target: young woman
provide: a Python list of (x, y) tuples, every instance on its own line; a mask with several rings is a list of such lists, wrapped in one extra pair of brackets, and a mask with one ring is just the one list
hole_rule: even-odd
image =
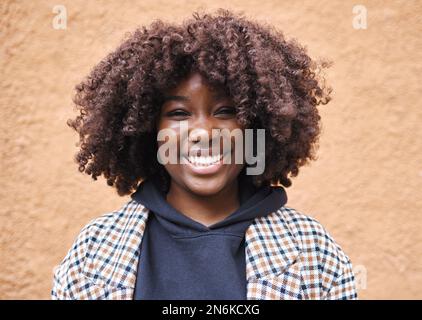
[[(314, 148), (319, 135), (319, 116), (316, 106), (329, 101), (329, 90), (323, 86), (316, 72), (320, 66), (309, 58), (304, 48), (294, 41), (286, 41), (280, 32), (220, 8), (215, 14), (197, 15), (179, 25), (168, 24), (159, 20), (136, 31), (93, 69), (90, 75), (78, 86), (75, 101), (81, 113), (68, 124), (80, 134), (81, 148), (76, 157), (80, 171), (91, 175), (95, 181), (102, 174), (110, 186), (115, 186), (119, 195), (131, 195), (131, 199), (119, 209), (96, 218), (83, 228), (66, 256), (55, 271), (52, 299), (357, 299), (351, 262), (341, 248), (317, 221), (287, 206), (285, 187), (292, 185), (288, 175), (297, 176), (299, 167), (314, 159)], [(249, 174), (250, 163), (235, 160), (235, 152), (239, 148), (230, 137), (228, 150), (217, 144), (217, 153), (210, 151), (215, 140), (211, 134), (214, 129), (242, 132), (264, 130), (264, 136), (255, 140), (254, 153), (262, 158), (263, 170), (258, 174)], [(167, 163), (160, 161), (159, 149), (172, 139), (179, 161)], [(172, 132), (173, 136), (159, 140), (160, 132)], [(188, 126), (186, 133), (180, 130), (184, 121)]]

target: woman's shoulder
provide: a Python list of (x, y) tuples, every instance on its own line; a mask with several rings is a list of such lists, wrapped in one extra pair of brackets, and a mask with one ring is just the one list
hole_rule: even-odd
[[(146, 217), (147, 209), (138, 202), (131, 200), (122, 205), (116, 210), (105, 213), (94, 218), (84, 225), (78, 236), (83, 238), (97, 236), (105, 234), (124, 232), (128, 228), (138, 222), (143, 221)], [(96, 240), (96, 238), (90, 240)]]
[[(53, 288), (51, 293), (53, 299), (58, 299), (71, 298), (70, 292), (77, 290), (75, 289), (69, 290), (76, 286), (85, 285), (87, 286), (92, 284), (87, 278), (99, 276), (90, 274), (93, 269), (90, 265), (91, 261), (91, 257), (100, 255), (105, 250), (110, 252), (109, 260), (111, 261), (113, 252), (119, 248), (119, 244), (126, 241), (125, 236), (136, 236), (135, 231), (140, 231), (147, 216), (145, 207), (135, 201), (130, 200), (116, 210), (105, 213), (91, 220), (82, 227), (77, 235), (74, 239), (72, 245), (63, 259), (54, 269), (54, 277)], [(126, 243), (132, 243), (130, 240)]]
[(306, 251), (315, 250), (319, 251), (321, 255), (330, 255), (338, 259), (339, 263), (346, 264), (350, 263), (350, 259), (340, 245), (323, 225), (320, 221), (308, 214), (288, 206), (282, 206), (276, 213), (276, 215), (284, 225), (288, 228), (292, 235), (298, 243), (300, 248)]
[(288, 233), (292, 240), (296, 245), (300, 254), (300, 263), (304, 271), (304, 276), (312, 274), (316, 277), (308, 279), (309, 284), (316, 280), (321, 281), (320, 285), (326, 293), (327, 299), (357, 299), (352, 261), (340, 245), (320, 222), (315, 218), (291, 207), (283, 206), (275, 213), (275, 222), (281, 224), (285, 229), (289, 230)]

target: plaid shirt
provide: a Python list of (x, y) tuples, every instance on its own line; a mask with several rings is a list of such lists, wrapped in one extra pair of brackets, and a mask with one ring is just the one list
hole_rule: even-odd
[[(341, 248), (317, 221), (288, 207), (284, 206), (267, 216), (256, 218), (247, 230), (245, 236), (247, 291), (247, 300), (323, 299), (357, 299), (351, 261)], [(148, 218), (149, 210), (134, 200), (130, 200), (117, 211), (105, 214), (93, 220), (82, 229), (62, 262), (55, 268), (52, 292), (52, 299), (133, 299), (141, 242)]]

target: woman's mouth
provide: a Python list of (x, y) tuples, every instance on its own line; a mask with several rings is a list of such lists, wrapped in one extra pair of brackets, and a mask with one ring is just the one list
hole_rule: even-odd
[(223, 164), (224, 154), (218, 154), (220, 155), (206, 156), (196, 156), (190, 155), (192, 156), (184, 157), (187, 159), (186, 163), (191, 170), (192, 171), (197, 174), (211, 174), (217, 172), (221, 168)]

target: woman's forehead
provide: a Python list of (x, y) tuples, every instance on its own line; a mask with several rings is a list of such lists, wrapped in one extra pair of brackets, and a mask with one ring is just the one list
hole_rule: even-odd
[(170, 95), (182, 92), (190, 92), (198, 90), (206, 90), (212, 93), (214, 98), (218, 98), (228, 96), (228, 92), (226, 88), (221, 84), (212, 83), (208, 80), (206, 76), (203, 75), (197, 71), (193, 71), (188, 74), (178, 82), (178, 84), (174, 87), (164, 91), (165, 94)]

